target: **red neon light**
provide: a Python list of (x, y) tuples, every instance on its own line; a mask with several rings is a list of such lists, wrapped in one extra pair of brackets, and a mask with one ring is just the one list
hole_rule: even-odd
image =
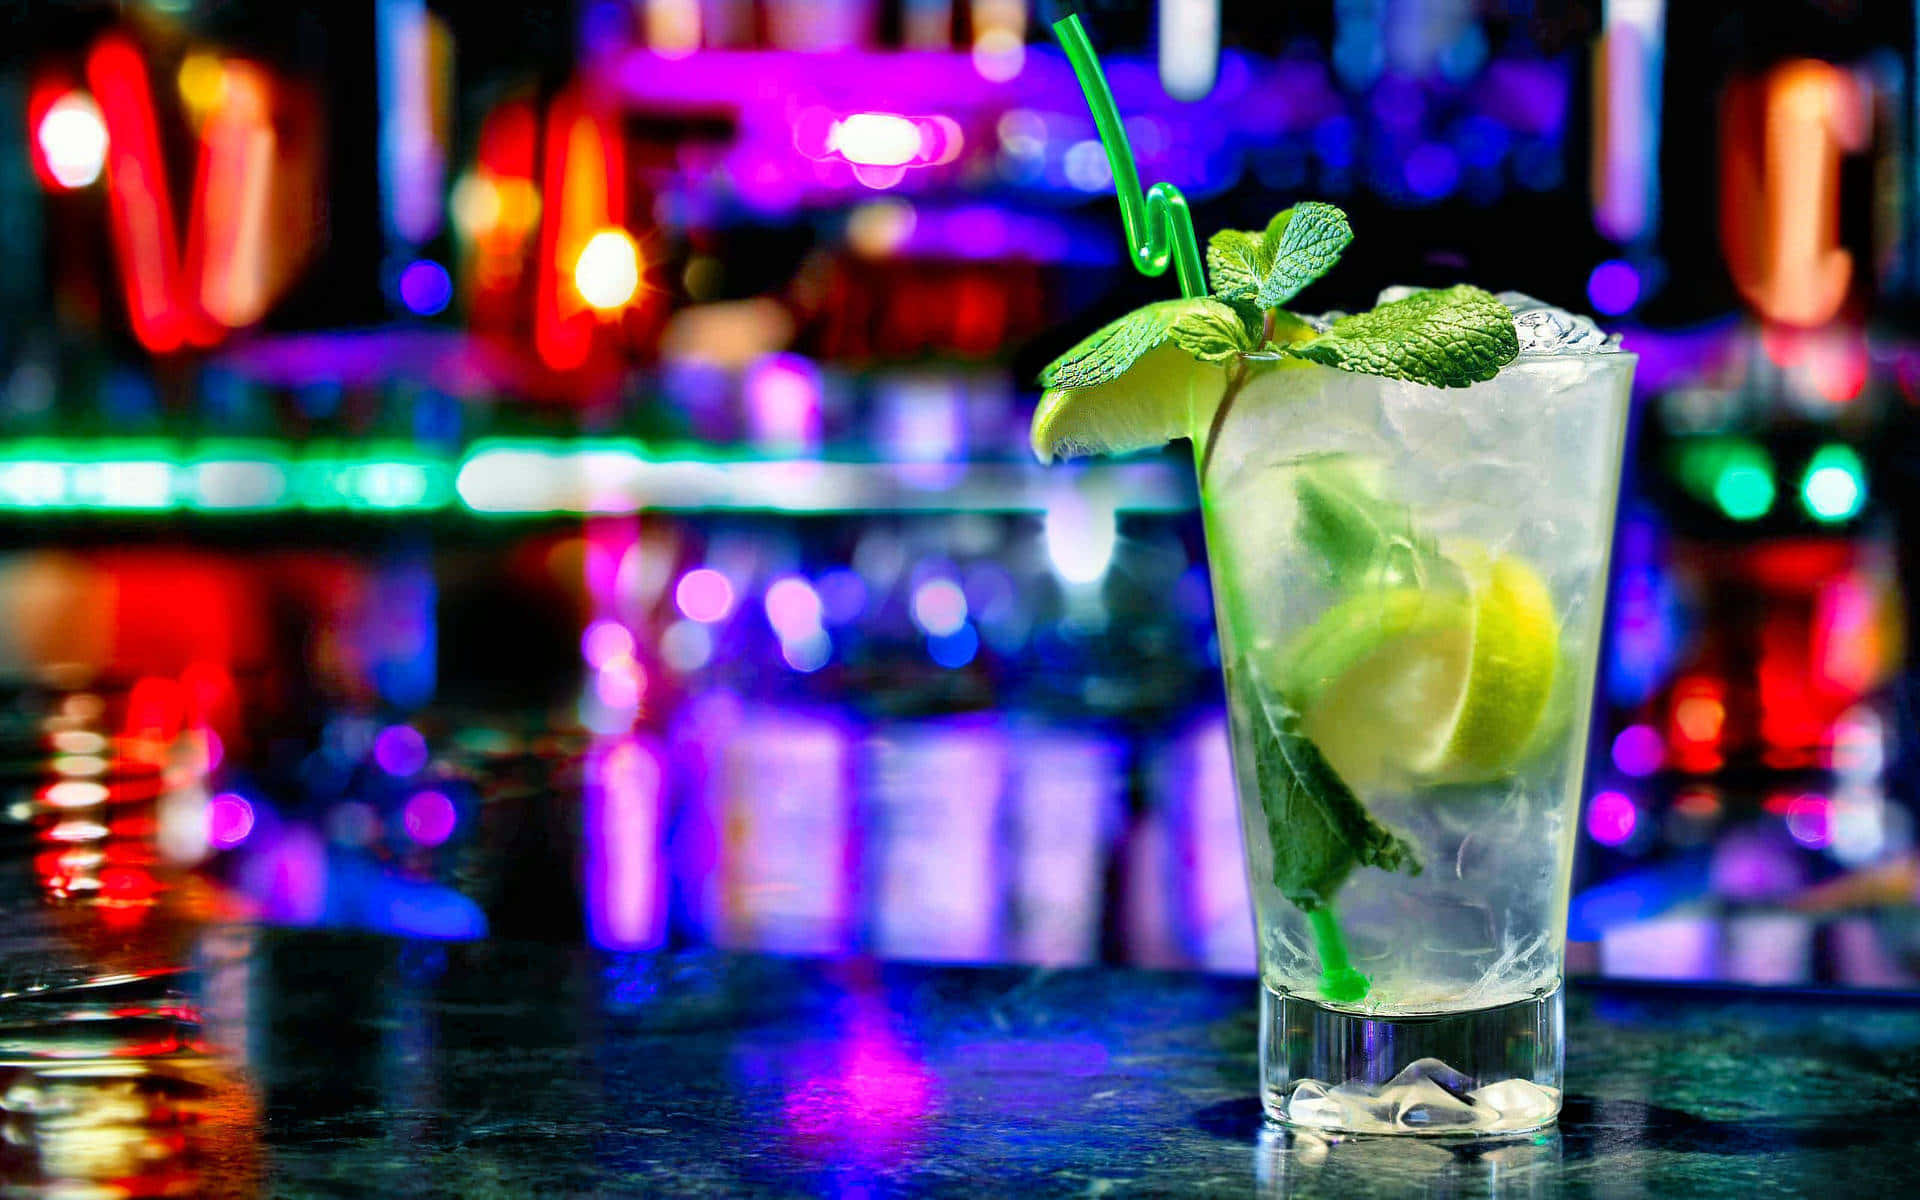
[(589, 109), (576, 88), (569, 88), (554, 99), (547, 114), (541, 231), (535, 304), (535, 346), (542, 360), (554, 370), (571, 370), (585, 365), (591, 352), (598, 319), (576, 290), (572, 278), (579, 253), (597, 230), (623, 223), (625, 207), (623, 150), (616, 131), (606, 119)]
[(145, 64), (135, 46), (124, 36), (109, 34), (96, 43), (87, 60), (86, 73), (108, 131), (109, 144), (106, 167), (112, 231), (134, 333), (144, 347), (156, 353), (175, 351), (195, 336), (193, 315), (182, 303), (182, 269), (176, 242), (175, 224)]

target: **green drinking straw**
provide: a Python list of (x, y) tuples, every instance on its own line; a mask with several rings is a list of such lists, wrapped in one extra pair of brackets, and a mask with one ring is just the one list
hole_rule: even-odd
[[(1208, 294), (1201, 257), (1187, 201), (1174, 184), (1159, 182), (1143, 194), (1136, 164), (1108, 83), (1079, 16), (1072, 13), (1051, 25), (1084, 92), (1108, 158), (1134, 265), (1145, 276), (1158, 277), (1173, 263), (1184, 297), (1195, 298)], [(1307, 916), (1321, 964), (1323, 996), (1335, 1002), (1351, 1002), (1365, 997), (1370, 987), (1370, 979), (1351, 965), (1346, 943), (1331, 908), (1323, 906)]]
[(1192, 299), (1208, 294), (1188, 203), (1176, 187), (1166, 182), (1157, 183), (1143, 194), (1136, 164), (1106, 78), (1077, 13), (1054, 22), (1052, 28), (1074, 70), (1089, 105), (1109, 161), (1134, 265), (1144, 276), (1159, 277), (1172, 261), (1184, 296)]

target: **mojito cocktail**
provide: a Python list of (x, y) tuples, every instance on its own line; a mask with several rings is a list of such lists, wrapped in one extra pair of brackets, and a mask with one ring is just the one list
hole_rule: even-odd
[(1525, 1130), (1551, 1122), (1560, 1109), (1564, 940), (1573, 845), (1633, 359), (1588, 322), (1515, 293), (1496, 297), (1476, 288), (1393, 289), (1368, 313), (1303, 316), (1284, 307), (1338, 258), (1353, 234), (1340, 210), (1308, 201), (1278, 215), (1264, 231), (1216, 233), (1205, 255), (1210, 295), (1152, 304), (1106, 326), (1049, 366), (1032, 436), (1039, 456), (1121, 451), (1191, 438), (1199, 475), (1261, 962), (1261, 1095), (1268, 1114), (1290, 1123), (1350, 1132), (1480, 1136)]
[(1207, 461), (1203, 495), (1262, 972), (1262, 1088), (1269, 1112), (1296, 1123), (1360, 1132), (1485, 1133), (1536, 1127), (1559, 1111), (1560, 999), (1569, 880), (1632, 359), (1602, 350), (1520, 355), (1489, 382), (1452, 390), (1304, 365), (1274, 370), (1241, 393), (1200, 456)]

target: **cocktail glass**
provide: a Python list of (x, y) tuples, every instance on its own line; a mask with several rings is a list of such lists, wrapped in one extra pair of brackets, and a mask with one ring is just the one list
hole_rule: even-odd
[[(1534, 1129), (1556, 1119), (1562, 1091), (1562, 987), (1568, 895), (1633, 358), (1594, 336), (1579, 350), (1523, 351), (1492, 380), (1466, 388), (1436, 388), (1293, 361), (1257, 373), (1195, 440), (1232, 730), (1233, 753), (1259, 937), (1261, 1090), (1266, 1112), (1290, 1124), (1344, 1132), (1484, 1136)], [(1332, 767), (1360, 807), (1329, 810), (1299, 778)], [(1373, 837), (1379, 866), (1342, 856)]]

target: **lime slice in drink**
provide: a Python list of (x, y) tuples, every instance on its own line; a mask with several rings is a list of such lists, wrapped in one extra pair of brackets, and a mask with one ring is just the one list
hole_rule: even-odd
[(1363, 789), (1396, 780), (1429, 784), (1485, 781), (1510, 770), (1527, 752), (1547, 706), (1559, 657), (1557, 623), (1546, 587), (1529, 565), (1510, 557), (1487, 561), (1475, 549), (1455, 549), (1473, 583), (1470, 591), (1392, 587), (1356, 592), (1337, 603), (1278, 656), (1275, 680), (1303, 712), (1303, 728), (1349, 785)]
[(1031, 447), (1042, 462), (1091, 454), (1121, 454), (1158, 446), (1204, 427), (1225, 390), (1227, 372), (1221, 367), (1199, 362), (1175, 344), (1167, 343), (1148, 352), (1120, 377), (1108, 383), (1082, 388), (1046, 390), (1031, 421)]

